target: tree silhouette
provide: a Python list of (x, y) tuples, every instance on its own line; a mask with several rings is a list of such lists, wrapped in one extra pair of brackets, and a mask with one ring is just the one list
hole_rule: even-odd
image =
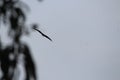
[[(1, 79), (0, 80), (18, 80), (14, 77), (20, 76), (18, 75), (20, 74), (16, 75), (17, 66), (19, 57), (21, 56), (19, 55), (24, 55), (24, 66), (26, 75), (25, 80), (29, 80), (34, 79), (32, 80), (37, 80), (35, 66), (35, 64), (31, 56), (31, 53), (28, 46), (27, 45), (22, 43), (20, 40), (21, 36), (25, 33), (27, 32), (25, 24), (26, 20), (25, 10), (26, 10), (30, 7), (20, 0), (0, 0), (0, 21), (4, 23), (5, 24), (9, 24), (9, 28), (8, 35), (14, 40), (12, 44), (3, 49), (2, 46), (1, 40), (0, 43), (0, 57), (1, 67), (3, 75)], [(39, 30), (38, 29), (37, 24), (33, 24), (31, 28), (37, 31), (43, 36), (47, 38), (51, 41), (53, 40)], [(41, 1), (43, 0), (39, 0), (37, 1)]]

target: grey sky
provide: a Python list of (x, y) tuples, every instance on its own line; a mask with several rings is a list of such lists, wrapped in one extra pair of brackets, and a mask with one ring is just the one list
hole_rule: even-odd
[(32, 33), (31, 36), (27, 37), (23, 37), (23, 40), (29, 44), (31, 48), (37, 67), (39, 80), (120, 80), (120, 26), (120, 0), (45, 0), (41, 3), (36, 2), (38, 1), (33, 0), (29, 0), (28, 5), (32, 6), (31, 7), (31, 11), (28, 16), (28, 23), (35, 22), (39, 23), (41, 25), (40, 28), (43, 32), (49, 35), (53, 40), (53, 43), (48, 40), (44, 38), (37, 33)]

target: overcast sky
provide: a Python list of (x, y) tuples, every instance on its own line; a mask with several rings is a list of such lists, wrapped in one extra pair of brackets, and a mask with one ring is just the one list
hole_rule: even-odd
[(40, 27), (39, 28), (53, 39), (53, 43), (39, 35), (38, 33), (34, 32), (28, 37), (23, 37), (23, 40), (30, 45), (33, 57), (36, 63), (37, 67), (38, 76), (39, 80), (120, 80), (120, 0), (45, 0), (41, 3), (36, 2), (38, 1), (33, 0), (29, 0), (29, 2), (24, 1), (30, 6), (31, 10), (28, 14), (28, 23), (39, 23)]

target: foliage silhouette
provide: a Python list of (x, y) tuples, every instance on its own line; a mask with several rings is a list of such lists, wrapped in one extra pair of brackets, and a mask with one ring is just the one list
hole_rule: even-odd
[[(16, 71), (19, 60), (19, 58), (22, 54), (24, 57), (24, 62), (21, 62), (25, 64), (24, 65), (25, 71), (24, 71), (26, 74), (25, 80), (29, 80), (34, 79), (32, 80), (37, 80), (35, 66), (35, 64), (31, 56), (31, 53), (28, 46), (20, 41), (21, 36), (23, 35), (25, 35), (23, 34), (27, 32), (27, 30), (25, 30), (25, 25), (26, 19), (25, 10), (27, 10), (29, 8), (25, 3), (20, 0), (0, 0), (0, 21), (4, 23), (5, 24), (9, 24), (9, 29), (8, 33), (9, 37), (11, 37), (13, 39), (13, 43), (9, 46), (7, 46), (7, 47), (3, 49), (2, 47), (2, 43), (0, 40), (0, 58), (2, 73), (3, 75), (1, 79), (0, 80), (18, 80), (14, 77), (20, 76), (18, 75), (20, 74), (16, 75)], [(39, 30), (38, 31), (37, 24), (35, 24), (32, 26), (32, 30), (33, 29), (37, 31), (43, 36), (50, 40), (51, 41), (53, 40), (50, 38)], [(38, 0), (41, 1), (43, 0)]]

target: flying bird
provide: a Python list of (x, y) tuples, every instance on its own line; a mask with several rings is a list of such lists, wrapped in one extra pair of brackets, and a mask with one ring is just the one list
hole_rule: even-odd
[(32, 27), (32, 29), (36, 30), (38, 32), (44, 37), (50, 40), (51, 42), (52, 40), (52, 39), (39, 30), (37, 29), (38, 27), (35, 23)]

